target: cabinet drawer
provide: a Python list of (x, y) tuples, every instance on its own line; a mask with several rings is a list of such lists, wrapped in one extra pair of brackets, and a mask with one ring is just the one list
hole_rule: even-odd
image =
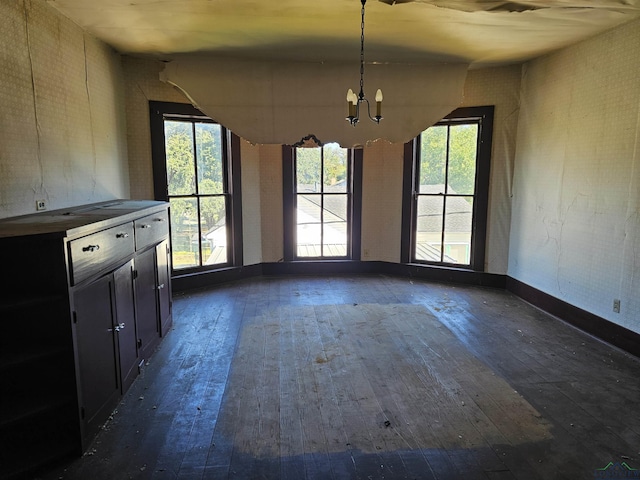
[(134, 232), (132, 223), (127, 223), (122, 225), (104, 230), (69, 242), (70, 259), (72, 276), (72, 284), (76, 284), (98, 272), (105, 266), (134, 254)]
[(168, 237), (169, 232), (168, 219), (168, 214), (167, 210), (135, 220), (135, 246), (137, 251), (151, 245), (159, 243), (163, 240)]

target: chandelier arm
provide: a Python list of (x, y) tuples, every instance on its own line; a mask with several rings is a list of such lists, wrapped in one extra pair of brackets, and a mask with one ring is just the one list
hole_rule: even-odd
[[(375, 115), (377, 116), (372, 116), (370, 112), (370, 103), (368, 99), (363, 97), (362, 102), (367, 102), (366, 103), (367, 109), (367, 113), (370, 120), (376, 123), (379, 123), (382, 118), (381, 116)], [(358, 104), (361, 103), (361, 102), (358, 102)], [(359, 109), (358, 107), (358, 111), (359, 113)]]

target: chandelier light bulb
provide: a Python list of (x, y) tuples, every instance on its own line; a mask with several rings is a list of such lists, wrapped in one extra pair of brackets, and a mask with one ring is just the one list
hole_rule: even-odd
[(383, 95), (381, 89), (378, 89), (375, 96), (376, 104), (376, 118), (378, 121), (382, 118), (381, 113), (381, 104), (383, 99)]
[(357, 97), (354, 92), (350, 88), (347, 93), (346, 99), (348, 104), (348, 119), (350, 118), (354, 118), (356, 115), (356, 111)]
[(354, 94), (352, 89), (350, 87), (347, 92), (346, 98), (347, 102), (351, 102), (352, 97)]

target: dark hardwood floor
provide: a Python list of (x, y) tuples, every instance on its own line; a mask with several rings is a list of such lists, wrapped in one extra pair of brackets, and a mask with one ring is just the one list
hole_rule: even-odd
[(264, 277), (185, 294), (174, 299), (174, 326), (85, 456), (42, 475), (42, 479), (315, 479), (556, 479), (627, 478), (611, 476), (615, 469), (640, 468), (640, 361), (545, 314), (502, 290), (443, 284), (383, 276), (346, 276), (342, 277)]

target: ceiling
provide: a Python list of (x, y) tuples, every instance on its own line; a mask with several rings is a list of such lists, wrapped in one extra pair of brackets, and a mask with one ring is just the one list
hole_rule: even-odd
[[(323, 62), (359, 60), (361, 1), (355, 0), (46, 0), (49, 4), (80, 26), (122, 53), (136, 55), (149, 55), (169, 61), (177, 54), (198, 52), (225, 57), (250, 59)], [(365, 47), (367, 63), (410, 63), (459, 62), (478, 67), (522, 62), (581, 40), (640, 16), (640, 0), (519, 0), (515, 1), (485, 0), (369, 0), (366, 6)]]
[(367, 0), (365, 18), (365, 56), (368, 91), (384, 90), (383, 122), (361, 121), (355, 129), (346, 121), (346, 92), (349, 87), (357, 91), (360, 55), (361, 0), (45, 0), (70, 19), (123, 54), (150, 57), (166, 61), (159, 79), (180, 89), (196, 107), (249, 142), (260, 144), (295, 144), (310, 134), (324, 142), (335, 141), (346, 147), (368, 145), (380, 139), (393, 143), (405, 143), (462, 104), (467, 69), (519, 63), (584, 39), (640, 16), (640, 0)]

